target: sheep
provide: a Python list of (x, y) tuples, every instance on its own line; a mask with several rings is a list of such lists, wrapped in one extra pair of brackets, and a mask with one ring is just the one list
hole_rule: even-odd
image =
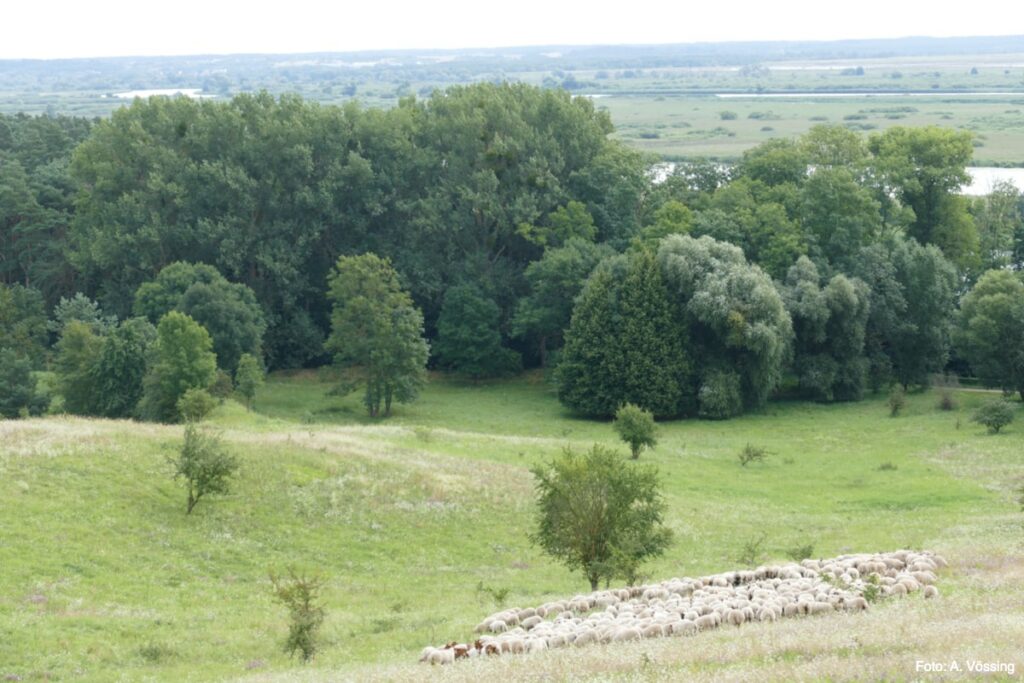
[(547, 644), (546, 640), (542, 639), (530, 639), (527, 644), (527, 652), (533, 653), (534, 652), (538, 652), (547, 649)]
[(430, 652), (426, 661), (433, 665), (442, 665), (455, 663), (455, 652), (451, 649), (435, 649)]
[(719, 617), (715, 612), (698, 617), (694, 622), (699, 630), (705, 630), (714, 628), (719, 625)]
[(643, 638), (652, 638), (661, 637), (665, 635), (664, 627), (659, 624), (649, 624), (640, 630)]
[(538, 607), (512, 608), (490, 615), (474, 628), (477, 633), (486, 634), (471, 646), (450, 641), (444, 648), (423, 648), (419, 661), (444, 664), (462, 658), (509, 653), (533, 652), (543, 649), (695, 633), (729, 623), (736, 626), (755, 621), (770, 622), (803, 614), (816, 615), (836, 610), (863, 611), (870, 606), (861, 594), (869, 581), (879, 584), (883, 596), (901, 597), (920, 589), (927, 600), (938, 595), (935, 572), (948, 565), (943, 558), (927, 553), (900, 551), (892, 553), (843, 555), (829, 560), (808, 560), (801, 563), (729, 572), (697, 578), (671, 579), (660, 583), (577, 595), (570, 600), (552, 601)]
[(831, 603), (825, 602), (819, 602), (815, 601), (808, 604), (807, 611), (808, 614), (813, 615), (830, 612), (834, 609)]
[(523, 620), (520, 625), (528, 631), (532, 629), (539, 624), (545, 620), (539, 616), (533, 615)]
[(726, 621), (736, 626), (742, 625), (746, 620), (746, 615), (742, 610), (734, 609), (727, 612)]
[(642, 639), (642, 633), (638, 628), (632, 627), (621, 629), (615, 632), (611, 639), (612, 642), (624, 642)]

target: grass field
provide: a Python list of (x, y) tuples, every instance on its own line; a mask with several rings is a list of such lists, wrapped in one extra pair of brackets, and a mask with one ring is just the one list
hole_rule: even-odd
[(713, 96), (610, 96), (597, 99), (598, 106), (607, 109), (616, 126), (616, 136), (632, 146), (670, 158), (689, 158), (700, 156), (735, 160), (747, 149), (775, 137), (795, 137), (820, 124), (843, 125), (865, 134), (882, 131), (893, 126), (923, 126), (932, 125), (969, 130), (976, 134), (973, 165), (1020, 164), (1024, 159), (1024, 95), (997, 97), (964, 94), (955, 96), (785, 97), (754, 97), (721, 98)]
[[(166, 459), (181, 440), (181, 427), (65, 418), (0, 422), (0, 679), (16, 680), (391, 680), (503, 678), (726, 679), (915, 678), (915, 659), (970, 657), (1014, 662), (1024, 671), (1024, 520), (1013, 490), (1024, 482), (1024, 420), (991, 437), (967, 418), (984, 393), (960, 392), (957, 412), (941, 412), (930, 393), (912, 395), (905, 415), (891, 420), (883, 398), (836, 406), (778, 401), (759, 414), (725, 422), (685, 421), (662, 424), (658, 448), (641, 456), (662, 472), (676, 542), (666, 556), (645, 566), (652, 579), (734, 569), (745, 543), (764, 537), (761, 560), (785, 560), (788, 548), (813, 543), (815, 556), (910, 547), (941, 551), (952, 564), (940, 579), (941, 599), (926, 603), (916, 598), (878, 606), (869, 612), (748, 626), (696, 636), (473, 662), (434, 672), (414, 662), (422, 645), (467, 637), (474, 624), (497, 607), (487, 588), (509, 590), (508, 604), (526, 606), (587, 590), (585, 581), (543, 557), (525, 538), (532, 525), (532, 479), (528, 468), (564, 448), (616, 443), (610, 425), (567, 416), (539, 376), (476, 385), (436, 378), (421, 398), (385, 422), (368, 422), (356, 396), (332, 398), (313, 374), (273, 378), (261, 391), (253, 414), (229, 401), (211, 419), (242, 464), (232, 495), (204, 500), (186, 517), (184, 490), (170, 479)], [(292, 566), (326, 577), (323, 652), (305, 668), (280, 651), (287, 626), (283, 609), (272, 601), (268, 573)], [(741, 468), (735, 454), (748, 442), (768, 448), (768, 460)]]

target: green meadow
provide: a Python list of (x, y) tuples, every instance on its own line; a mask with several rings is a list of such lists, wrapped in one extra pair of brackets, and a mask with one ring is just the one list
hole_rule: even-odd
[[(528, 541), (534, 515), (531, 467), (565, 449), (602, 443), (619, 447), (609, 423), (579, 420), (566, 413), (540, 375), (476, 384), (435, 377), (420, 399), (384, 421), (369, 421), (356, 396), (336, 397), (315, 373), (274, 376), (261, 390), (252, 413), (229, 400), (208, 421), (242, 463), (230, 495), (203, 499), (187, 517), (183, 487), (171, 479), (167, 459), (181, 442), (181, 427), (60, 417), (0, 422), (0, 679), (12, 680), (368, 680), (416, 680), (441, 673), (415, 663), (422, 646), (469, 638), (476, 622), (502, 605), (528, 606), (586, 591), (586, 581), (542, 556)], [(959, 391), (956, 411), (940, 411), (933, 393), (911, 394), (904, 414), (891, 419), (884, 396), (841, 406), (777, 400), (760, 413), (722, 422), (688, 420), (660, 424), (659, 445), (640, 457), (660, 470), (676, 542), (666, 555), (643, 568), (650, 580), (736, 569), (749, 545), (760, 562), (785, 561), (791, 548), (812, 544), (815, 556), (916, 547), (945, 553), (952, 566), (940, 576), (941, 600), (880, 605), (867, 615), (837, 615), (649, 643), (581, 649), (458, 664), (444, 674), (455, 679), (536, 674), (538, 678), (631, 677), (644, 657), (656, 665), (645, 679), (712, 676), (844, 677), (832, 658), (838, 633), (865, 645), (846, 654), (867, 671), (889, 678), (913, 677), (914, 654), (947, 651), (953, 635), (999, 656), (1018, 658), (1024, 596), (1024, 519), (1013, 491), (1023, 483), (1024, 419), (990, 436), (968, 418), (985, 393)], [(326, 578), (321, 653), (306, 667), (281, 651), (288, 623), (284, 609), (273, 601), (268, 575), (291, 567)], [(741, 468), (736, 454), (748, 443), (768, 449), (768, 459)], [(870, 644), (905, 622), (902, 648)], [(765, 634), (756, 650), (740, 646), (747, 631)]]

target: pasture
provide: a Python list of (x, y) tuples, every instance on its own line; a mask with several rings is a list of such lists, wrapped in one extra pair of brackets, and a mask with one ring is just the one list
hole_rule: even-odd
[[(877, 606), (863, 615), (839, 614), (654, 641), (461, 663), (442, 672), (414, 664), (423, 645), (468, 637), (480, 618), (501, 606), (530, 605), (588, 590), (584, 579), (545, 558), (526, 539), (533, 523), (532, 466), (565, 448), (617, 443), (610, 425), (567, 416), (539, 374), (479, 385), (436, 377), (419, 401), (376, 423), (365, 418), (357, 395), (332, 398), (315, 374), (275, 376), (261, 390), (253, 413), (229, 400), (209, 420), (242, 463), (230, 495), (205, 499), (186, 517), (184, 490), (171, 479), (167, 459), (181, 440), (181, 427), (59, 417), (0, 422), (0, 675), (16, 680), (420, 680), (429, 673), (446, 679), (588, 677), (666, 679), (914, 677), (915, 659), (958, 657), (1021, 662), (1019, 644), (1024, 637), (1024, 518), (1013, 491), (1021, 484), (1024, 420), (991, 437), (968, 417), (984, 393), (961, 391), (956, 411), (939, 411), (933, 393), (911, 394), (905, 414), (891, 419), (883, 396), (844, 406), (778, 401), (758, 413), (723, 422), (685, 421), (660, 424), (660, 445), (640, 458), (660, 468), (676, 542), (664, 557), (643, 567), (652, 580), (740, 568), (744, 553), (759, 561), (786, 560), (789, 549), (812, 543), (815, 557), (904, 547), (942, 552), (952, 564), (940, 577), (943, 597), (926, 603), (912, 598)], [(272, 601), (268, 574), (291, 566), (326, 577), (323, 651), (305, 668), (280, 650), (288, 626), (283, 608)], [(748, 442), (768, 449), (768, 460), (741, 468), (736, 455)]]
[(776, 137), (792, 138), (803, 134), (816, 125), (843, 125), (866, 135), (895, 126), (938, 126), (971, 130), (975, 135), (974, 165), (1016, 165), (1024, 159), (1024, 95), (1005, 97), (986, 97), (981, 95), (828, 97), (809, 94), (805, 97), (738, 96), (732, 99), (713, 96), (610, 96), (597, 99), (598, 106), (607, 109), (616, 126), (616, 136), (631, 146), (672, 159), (699, 157), (737, 159), (747, 149)]

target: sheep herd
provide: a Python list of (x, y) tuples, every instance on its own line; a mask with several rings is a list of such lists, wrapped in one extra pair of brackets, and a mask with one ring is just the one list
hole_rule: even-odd
[(729, 572), (697, 578), (674, 578), (659, 583), (599, 591), (533, 607), (507, 609), (487, 617), (475, 628), (479, 637), (472, 643), (450, 642), (442, 647), (425, 647), (419, 661), (432, 664), (450, 664), (459, 659), (491, 655), (519, 654), (555, 648), (693, 634), (724, 625), (740, 626), (744, 623), (827, 613), (838, 610), (868, 610), (869, 601), (921, 591), (925, 598), (938, 596), (935, 571), (948, 565), (939, 554), (903, 550), (889, 553), (845, 555), (835, 558)]

